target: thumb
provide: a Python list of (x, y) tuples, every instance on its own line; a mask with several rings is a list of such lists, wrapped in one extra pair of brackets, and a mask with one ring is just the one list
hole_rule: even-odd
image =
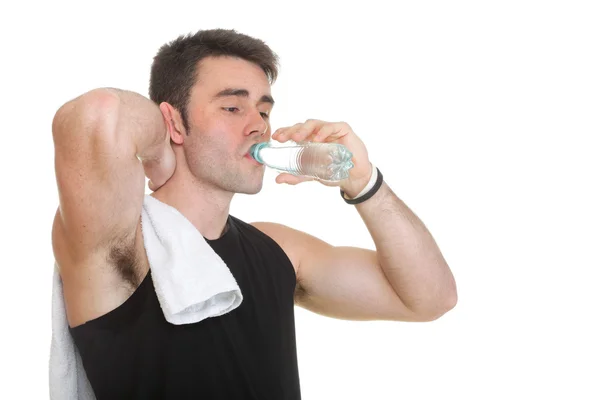
[(314, 178), (305, 176), (298, 176), (287, 173), (280, 173), (276, 178), (276, 183), (280, 184), (284, 183), (286, 184), (295, 185), (303, 182), (316, 180)]

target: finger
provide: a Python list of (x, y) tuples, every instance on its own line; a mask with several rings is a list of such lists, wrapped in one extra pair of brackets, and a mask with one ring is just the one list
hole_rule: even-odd
[(279, 128), (274, 132), (272, 133), (271, 138), (271, 139), (281, 141), (280, 138), (281, 135), (284, 130), (288, 128)]
[(303, 176), (297, 176), (292, 174), (284, 173), (280, 173), (276, 178), (276, 183), (281, 184), (286, 183), (284, 184), (295, 185), (304, 182), (311, 181), (315, 180), (315, 178)]
[(283, 142), (290, 140), (297, 142), (307, 141), (314, 133), (317, 130), (326, 123), (323, 121), (312, 119), (310, 119), (305, 122), (296, 124), (291, 127), (280, 130), (275, 137), (276, 140)]
[(327, 124), (323, 126), (316, 132), (315, 131), (314, 140), (316, 142), (323, 142), (334, 134), (335, 134), (336, 130), (336, 126), (333, 124)]
[(320, 141), (330, 142), (341, 138), (345, 136), (349, 133), (350, 129), (346, 123), (341, 122), (339, 123), (333, 123), (327, 124), (322, 127), (316, 132), (315, 137), (315, 141)]
[(299, 127), (303, 124), (299, 123), (294, 125), (293, 126), (280, 128), (275, 131), (271, 137), (273, 139), (283, 143), (284, 142), (288, 141), (291, 133), (292, 133), (299, 128)]
[(315, 141), (315, 133), (312, 134), (306, 137), (302, 140), (298, 140), (294, 142), (298, 143), (302, 143), (313, 142)]
[(296, 142), (306, 141), (310, 137), (319, 129), (326, 124), (324, 121), (309, 119), (303, 124), (296, 128), (294, 132), (289, 132), (289, 137)]

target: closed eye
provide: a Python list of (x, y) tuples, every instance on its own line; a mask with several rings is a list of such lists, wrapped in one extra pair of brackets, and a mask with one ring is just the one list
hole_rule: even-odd
[[(225, 111), (232, 113), (236, 113), (236, 112), (240, 111), (239, 108), (235, 107), (223, 107), (222, 109)], [(263, 119), (269, 119), (269, 113), (265, 112), (261, 112), (260, 115), (261, 115)]]

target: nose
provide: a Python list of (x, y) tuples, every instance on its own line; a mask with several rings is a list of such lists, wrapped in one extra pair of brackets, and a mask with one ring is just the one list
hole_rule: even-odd
[(265, 135), (269, 129), (269, 125), (267, 120), (262, 116), (260, 112), (256, 112), (252, 113), (252, 119), (250, 122), (248, 132), (249, 135), (255, 132), (259, 133), (261, 137)]

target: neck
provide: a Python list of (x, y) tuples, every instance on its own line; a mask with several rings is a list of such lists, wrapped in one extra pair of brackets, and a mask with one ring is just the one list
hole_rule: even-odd
[(234, 193), (224, 191), (211, 185), (199, 181), (190, 173), (185, 174), (181, 168), (160, 188), (151, 195), (155, 198), (175, 208), (192, 223), (205, 238), (211, 240), (219, 238), (226, 231), (230, 205)]

